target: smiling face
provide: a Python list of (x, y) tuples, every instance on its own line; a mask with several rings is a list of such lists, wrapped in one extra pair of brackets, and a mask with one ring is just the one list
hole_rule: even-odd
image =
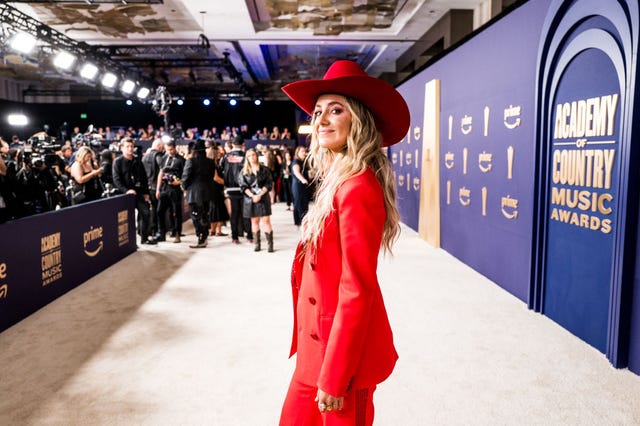
[(258, 156), (255, 150), (251, 149), (247, 151), (246, 156), (247, 160), (252, 166), (256, 166), (259, 165), (259, 161)]
[(334, 152), (340, 152), (345, 148), (352, 123), (352, 115), (347, 105), (345, 96), (333, 94), (325, 94), (318, 97), (313, 115), (313, 122), (314, 130), (317, 135), (319, 146), (330, 150)]

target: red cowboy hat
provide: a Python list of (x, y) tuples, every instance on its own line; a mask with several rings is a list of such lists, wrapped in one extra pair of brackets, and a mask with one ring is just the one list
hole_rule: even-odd
[(285, 85), (282, 89), (300, 108), (312, 116), (319, 95), (327, 93), (339, 94), (356, 99), (370, 109), (374, 116), (376, 124), (383, 140), (382, 146), (390, 146), (400, 141), (407, 133), (410, 123), (410, 113), (404, 98), (394, 87), (380, 79), (369, 76), (357, 63), (347, 60), (340, 60), (333, 63), (327, 71), (322, 80), (303, 80)]

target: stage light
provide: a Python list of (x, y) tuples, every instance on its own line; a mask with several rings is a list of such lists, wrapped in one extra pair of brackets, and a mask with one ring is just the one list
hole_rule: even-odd
[(259, 106), (261, 105), (262, 101), (262, 100), (258, 98), (254, 100), (254, 105)]
[(162, 139), (163, 143), (167, 143), (171, 141), (172, 140), (171, 136), (167, 134), (163, 134), (161, 138), (161, 141)]
[(110, 72), (108, 72), (103, 76), (102, 81), (102, 85), (105, 87), (109, 88), (113, 88), (115, 85), (118, 79), (118, 77), (114, 74)]
[(179, 99), (176, 101), (177, 105), (182, 106), (184, 104), (184, 100), (183, 99)]
[(202, 104), (207, 107), (211, 105), (211, 100), (207, 98), (205, 98), (202, 100)]
[(98, 69), (94, 64), (90, 63), (86, 63), (82, 68), (80, 72), (81, 77), (82, 77), (88, 80), (93, 80), (97, 74), (98, 73)]
[(73, 55), (65, 51), (60, 51), (55, 57), (53, 63), (56, 67), (64, 70), (68, 70), (72, 67), (75, 62), (77, 58)]
[(298, 128), (298, 129), (297, 133), (301, 135), (306, 134), (311, 134), (312, 132), (312, 126), (308, 124), (301, 124)]
[(36, 45), (37, 39), (31, 35), (26, 33), (19, 32), (14, 35), (11, 39), (10, 44), (11, 48), (19, 52), (26, 54), (30, 53)]
[(149, 89), (146, 87), (142, 87), (137, 93), (137, 97), (140, 99), (146, 99), (147, 97), (150, 93), (150, 89)]
[(229, 101), (229, 105), (233, 107), (237, 106), (238, 102), (235, 98), (231, 98)]
[(131, 99), (127, 99), (125, 103), (126, 103), (127, 106), (131, 106), (133, 105), (133, 101)]
[(9, 114), (7, 117), (8, 124), (14, 126), (24, 126), (28, 124), (28, 120), (25, 114)]
[(122, 92), (126, 94), (128, 94), (132, 93), (135, 88), (135, 84), (132, 80), (128, 80), (128, 79), (124, 81), (121, 87)]

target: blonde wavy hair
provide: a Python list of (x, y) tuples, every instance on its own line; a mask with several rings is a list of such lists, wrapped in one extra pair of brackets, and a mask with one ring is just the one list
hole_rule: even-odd
[(249, 175), (254, 174), (253, 168), (249, 160), (248, 155), (250, 153), (255, 153), (258, 161), (258, 167), (259, 169), (260, 165), (258, 153), (256, 149), (251, 148), (245, 151), (245, 159), (243, 167), (241, 170), (242, 175)]
[(392, 247), (399, 235), (400, 215), (398, 211), (394, 175), (389, 159), (381, 149), (381, 137), (376, 127), (374, 117), (368, 108), (355, 99), (344, 96), (347, 107), (351, 114), (352, 119), (346, 146), (339, 154), (319, 147), (317, 131), (314, 125), (316, 117), (311, 117), (312, 130), (310, 149), (307, 159), (315, 172), (314, 180), (317, 185), (316, 198), (302, 221), (303, 239), (306, 245), (316, 245), (318, 238), (323, 230), (326, 218), (334, 209), (333, 200), (337, 190), (347, 179), (362, 173), (371, 168), (382, 188), (386, 213), (381, 245), (385, 253), (392, 253)]

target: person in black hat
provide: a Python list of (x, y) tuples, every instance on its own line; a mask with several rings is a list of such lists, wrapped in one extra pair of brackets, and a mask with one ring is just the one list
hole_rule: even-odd
[(207, 240), (209, 232), (209, 218), (208, 211), (213, 192), (213, 180), (215, 172), (215, 162), (211, 159), (207, 158), (205, 144), (204, 140), (200, 139), (195, 142), (191, 156), (187, 159), (182, 176), (182, 186), (186, 191), (186, 198), (189, 205), (191, 216), (198, 239), (196, 245), (190, 245), (191, 248), (203, 248), (207, 246)]

